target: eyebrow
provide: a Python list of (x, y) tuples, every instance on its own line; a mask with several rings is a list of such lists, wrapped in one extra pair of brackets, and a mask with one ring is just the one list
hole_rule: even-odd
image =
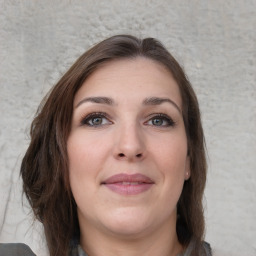
[[(182, 113), (181, 110), (175, 102), (168, 98), (152, 97), (151, 97), (143, 100), (142, 104), (145, 105), (160, 105), (164, 103), (169, 103), (173, 105), (180, 113)], [(89, 97), (81, 100), (75, 107), (76, 108), (80, 106), (82, 104), (87, 102), (110, 105), (110, 106), (114, 105), (114, 101), (112, 98), (106, 97)]]
[(112, 99), (108, 97), (87, 97), (89, 98), (85, 98), (78, 103), (75, 107), (76, 108), (80, 106), (82, 104), (88, 102), (102, 104), (113, 105), (114, 103), (113, 99)]
[(172, 104), (180, 113), (182, 113), (181, 109), (179, 107), (175, 102), (168, 98), (152, 97), (148, 98), (147, 98), (143, 101), (143, 105), (159, 105), (167, 102), (168, 103)]

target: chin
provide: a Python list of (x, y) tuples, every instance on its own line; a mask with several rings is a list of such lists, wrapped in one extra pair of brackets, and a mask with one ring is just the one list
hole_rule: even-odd
[(109, 214), (109, 216), (105, 216), (106, 218), (104, 221), (106, 224), (107, 229), (111, 231), (114, 234), (120, 235), (126, 237), (132, 236), (134, 239), (134, 235), (138, 235), (143, 234), (146, 230), (150, 229), (150, 223), (152, 222), (153, 225), (153, 221), (150, 220), (150, 216), (146, 216), (144, 210), (144, 214), (140, 211), (132, 209), (132, 210), (123, 209), (119, 209), (118, 212), (112, 213)]

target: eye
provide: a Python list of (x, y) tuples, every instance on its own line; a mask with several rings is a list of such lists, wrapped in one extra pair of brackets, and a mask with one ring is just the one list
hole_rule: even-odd
[(165, 114), (156, 114), (158, 115), (154, 115), (151, 119), (147, 121), (147, 125), (150, 125), (160, 127), (165, 127), (174, 126), (175, 124), (175, 123), (170, 117)]
[(92, 127), (97, 127), (109, 124), (112, 124), (112, 122), (107, 118), (107, 114), (102, 112), (98, 112), (96, 113), (92, 113), (83, 118), (81, 122), (81, 125), (91, 126)]

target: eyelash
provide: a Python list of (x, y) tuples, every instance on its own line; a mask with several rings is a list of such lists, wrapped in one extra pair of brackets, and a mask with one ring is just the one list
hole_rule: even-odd
[[(151, 114), (152, 117), (145, 122), (146, 125), (151, 125), (157, 127), (173, 127), (177, 124), (173, 121), (173, 119), (168, 116), (168, 115), (160, 113), (154, 113), (156, 114)], [(82, 118), (81, 119), (80, 125), (83, 126), (85, 125), (91, 127), (99, 127), (104, 125), (106, 124), (101, 124), (103, 123), (96, 125), (88, 123), (93, 119), (95, 118), (99, 118), (106, 119), (111, 125), (112, 123), (109, 119), (108, 114), (104, 112), (94, 112), (92, 113), (91, 113)], [(163, 122), (165, 121), (168, 123), (164, 125), (159, 125), (147, 124), (151, 121), (155, 120), (158, 119), (159, 119), (163, 121)]]
[(99, 117), (103, 119), (103, 118), (108, 120), (109, 124), (110, 123), (112, 122), (110, 121), (109, 120), (107, 113), (103, 112), (95, 112), (91, 113), (82, 118), (80, 123), (81, 125), (82, 126), (87, 125), (85, 126), (95, 127), (105, 125), (103, 124), (95, 125), (88, 123), (94, 118), (99, 118)]
[(162, 120), (167, 122), (167, 124), (163, 125), (159, 125), (159, 126), (151, 124), (152, 126), (161, 127), (171, 127), (175, 126), (176, 123), (173, 120), (173, 119), (168, 116), (168, 115), (160, 113), (154, 113), (156, 114), (152, 114), (151, 116), (153, 115), (153, 117), (149, 119), (146, 123), (148, 123), (150, 121), (158, 119)]

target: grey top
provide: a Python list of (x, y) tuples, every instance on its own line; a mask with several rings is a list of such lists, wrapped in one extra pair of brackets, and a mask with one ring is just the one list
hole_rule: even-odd
[[(202, 246), (203, 245), (202, 251), (203, 251), (200, 255), (202, 254), (202, 256), (212, 256), (211, 248), (209, 244), (207, 242), (203, 242)], [(192, 239), (191, 241), (185, 252), (181, 254), (177, 255), (178, 256), (190, 256), (192, 251), (194, 247), (194, 242)]]
[[(0, 256), (36, 256), (28, 246), (24, 244), (20, 243), (8, 243), (4, 244), (0, 243)], [(80, 245), (76, 245), (74, 246), (73, 246), (71, 251), (70, 256), (88, 256), (83, 250)], [(202, 256), (212, 256), (210, 245), (204, 241), (203, 246), (204, 253), (202, 253)], [(190, 256), (192, 250), (194, 246), (194, 242), (192, 240), (189, 245), (184, 254), (180, 254), (176, 256)]]
[(26, 244), (18, 243), (0, 243), (0, 256), (36, 256), (32, 251)]
[[(203, 248), (204, 254), (201, 255), (203, 256), (212, 256), (211, 249), (209, 244), (205, 242), (203, 242)], [(190, 256), (193, 248), (194, 247), (194, 243), (193, 240), (192, 240), (184, 253), (177, 255), (178, 256)], [(80, 245), (78, 245), (76, 254), (72, 254), (71, 256), (88, 256), (83, 250)]]

